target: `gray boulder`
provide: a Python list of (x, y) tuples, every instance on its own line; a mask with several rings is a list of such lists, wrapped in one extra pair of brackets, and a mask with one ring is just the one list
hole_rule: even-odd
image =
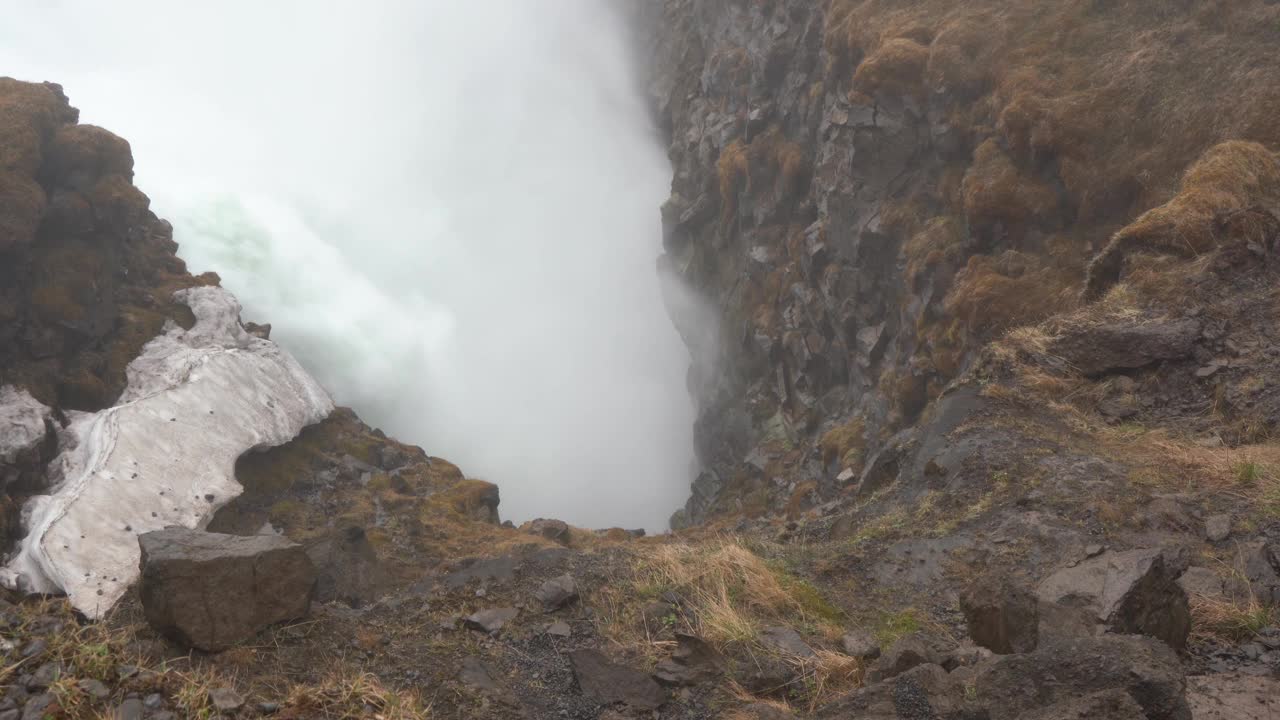
[(897, 640), (879, 658), (868, 673), (868, 679), (874, 682), (888, 679), (901, 674), (917, 666), (927, 664), (941, 664), (942, 657), (924, 636), (918, 633), (913, 633)]
[(1201, 324), (1193, 319), (1186, 318), (1161, 322), (1118, 322), (1101, 324), (1069, 331), (1053, 342), (1049, 349), (1051, 353), (1065, 360), (1081, 373), (1092, 376), (1100, 375), (1111, 371), (1141, 368), (1158, 361), (1180, 359), (1189, 356), (1201, 333)]
[(246, 640), (272, 624), (307, 616), (317, 572), (302, 547), (279, 536), (231, 536), (178, 528), (170, 528), (140, 535), (141, 561), (140, 596), (147, 621), (157, 630), (180, 643), (206, 651), (221, 651)]
[(1140, 549), (1121, 552), (1109, 552), (1053, 574), (1042, 582), (1037, 593), (1042, 602), (1080, 610), (1089, 615), (1105, 630), (1117, 633), (1146, 635), (1162, 640), (1175, 649), (1184, 648), (1190, 629), (1190, 614), (1187, 595), (1177, 581), (1188, 565), (1185, 552), (1157, 549)]
[(652, 677), (664, 684), (679, 686), (694, 685), (717, 677), (724, 672), (724, 660), (716, 650), (709, 644), (697, 637), (681, 633), (676, 633), (677, 647), (669, 658), (659, 662)]
[(543, 604), (544, 609), (548, 612), (556, 611), (577, 600), (579, 595), (573, 577), (568, 574), (564, 574), (543, 583), (535, 593), (535, 597)]
[(1252, 593), (1263, 604), (1280, 604), (1280, 543), (1260, 542), (1248, 543), (1241, 548), (1245, 573)]

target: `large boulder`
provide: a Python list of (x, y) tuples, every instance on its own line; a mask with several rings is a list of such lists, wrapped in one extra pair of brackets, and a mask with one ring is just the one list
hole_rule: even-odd
[(1090, 615), (1105, 630), (1117, 633), (1147, 635), (1161, 640), (1177, 650), (1185, 646), (1191, 623), (1188, 599), (1178, 580), (1187, 566), (1186, 553), (1165, 549), (1140, 549), (1121, 552), (1109, 552), (1053, 574), (1043, 581), (1036, 592), (1042, 602), (1081, 610)]
[(1185, 697), (1185, 676), (1179, 658), (1167, 645), (1151, 638), (1129, 635), (1106, 635), (1045, 644), (1032, 653), (1001, 656), (979, 672), (974, 685), (975, 697), (992, 720), (1018, 720), (1055, 706), (1097, 692), (1122, 689), (1140, 706), (1148, 720), (1190, 720), (1191, 716)]
[(317, 570), (301, 546), (279, 536), (265, 535), (244, 537), (203, 532), (181, 528), (170, 528), (140, 535), (141, 567), (140, 595), (147, 620), (155, 629), (183, 644), (205, 651), (221, 651), (246, 640), (270, 625), (308, 615)]
[(966, 620), (969, 633), (975, 643), (998, 654), (1023, 653), (1033, 651), (1037, 645), (1039, 618), (1037, 598), (1030, 590), (1006, 577), (987, 578), (975, 583), (962, 594), (960, 605)]

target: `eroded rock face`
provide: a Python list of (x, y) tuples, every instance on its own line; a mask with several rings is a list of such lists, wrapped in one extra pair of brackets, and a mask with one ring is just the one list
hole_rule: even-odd
[(207, 651), (221, 651), (244, 641), (272, 624), (307, 616), (317, 572), (301, 546), (277, 536), (231, 536), (178, 528), (171, 528), (139, 535), (141, 571), (140, 595), (148, 622), (159, 631), (185, 645)]

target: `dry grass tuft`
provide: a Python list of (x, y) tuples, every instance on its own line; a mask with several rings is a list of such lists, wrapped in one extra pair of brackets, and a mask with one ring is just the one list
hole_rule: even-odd
[(1252, 596), (1242, 602), (1224, 597), (1209, 597), (1193, 595), (1191, 601), (1193, 636), (1203, 639), (1215, 639), (1234, 643), (1246, 641), (1255, 637), (1260, 630), (1280, 623), (1280, 608), (1264, 605)]
[(863, 454), (866, 444), (864, 419), (859, 416), (833, 428), (824, 434), (818, 443), (823, 455), (823, 461), (825, 465), (839, 464), (841, 468), (850, 468), (860, 473), (863, 463)]
[(284, 710), (302, 717), (324, 720), (355, 720), (372, 717), (382, 720), (424, 720), (430, 716), (430, 707), (423, 705), (417, 694), (388, 690), (374, 675), (363, 673), (350, 675), (334, 674), (319, 684), (297, 686), (292, 689), (284, 706)]
[(1188, 169), (1183, 179), (1181, 192), (1168, 202), (1147, 212), (1116, 234), (1091, 265), (1086, 293), (1090, 297), (1097, 297), (1118, 279), (1127, 256), (1139, 250), (1153, 250), (1186, 257), (1205, 253), (1228, 239), (1252, 240), (1269, 247), (1280, 228), (1280, 223), (1268, 208), (1280, 207), (1280, 158), (1261, 144), (1253, 142), (1229, 141), (1214, 146)]

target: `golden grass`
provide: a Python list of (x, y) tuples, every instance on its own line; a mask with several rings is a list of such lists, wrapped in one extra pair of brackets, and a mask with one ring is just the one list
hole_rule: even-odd
[(1255, 240), (1266, 247), (1279, 229), (1276, 217), (1266, 209), (1280, 204), (1280, 157), (1257, 142), (1229, 141), (1213, 146), (1185, 172), (1180, 192), (1170, 201), (1145, 213), (1116, 234), (1090, 266), (1086, 295), (1096, 297), (1117, 281), (1127, 256), (1139, 250), (1152, 250), (1184, 256), (1195, 256), (1206, 252), (1227, 239)]
[(1193, 636), (1202, 639), (1215, 639), (1234, 643), (1250, 640), (1263, 628), (1274, 626), (1280, 623), (1280, 608), (1264, 605), (1252, 596), (1245, 600), (1236, 600), (1224, 597), (1208, 597), (1193, 595), (1190, 600)]
[(333, 674), (319, 684), (295, 686), (290, 692), (283, 708), (302, 717), (320, 720), (356, 720), (372, 716), (380, 720), (424, 720), (430, 716), (430, 705), (424, 705), (417, 693), (388, 690), (373, 674)]

